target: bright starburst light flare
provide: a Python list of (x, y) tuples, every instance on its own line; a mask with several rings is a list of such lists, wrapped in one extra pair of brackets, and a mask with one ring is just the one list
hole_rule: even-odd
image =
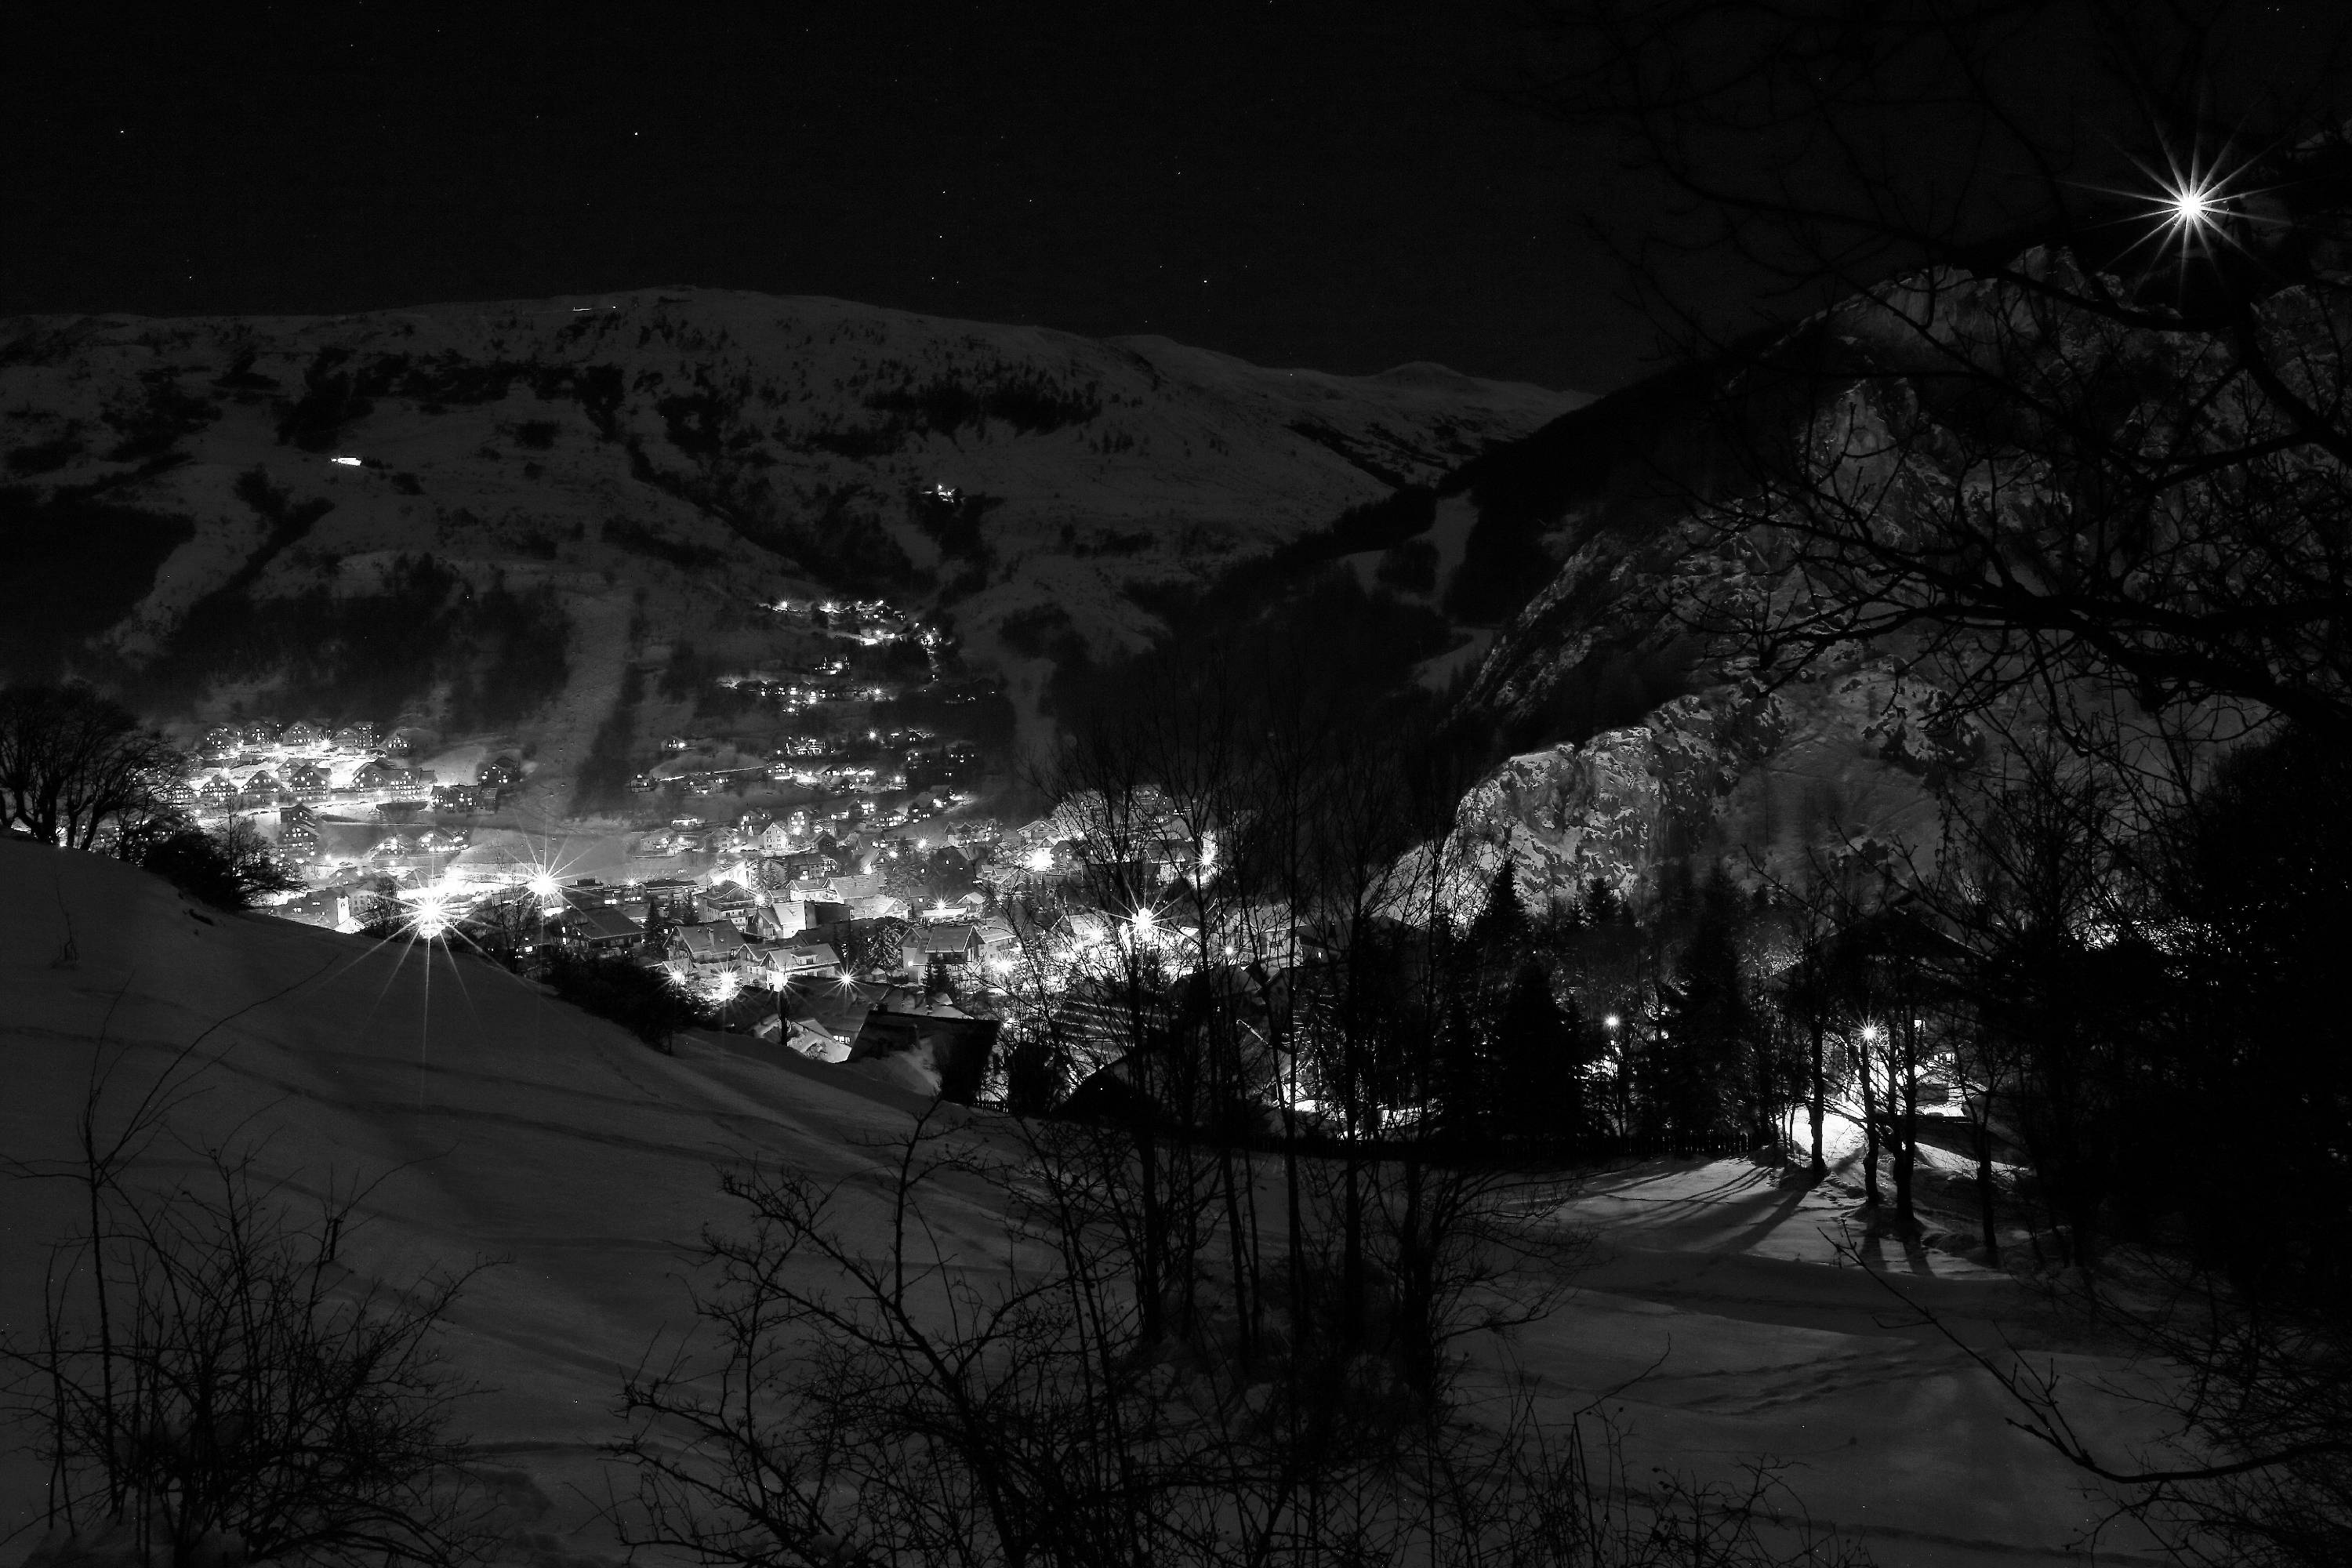
[(2130, 248), (2151, 246), (2184, 265), (2193, 258), (2211, 257), (2219, 245), (2244, 249), (2233, 230), (2247, 223), (2265, 221), (2247, 204), (2263, 192), (2243, 184), (2250, 166), (2242, 161), (2229, 165), (2221, 156), (2177, 156), (2168, 149), (2164, 169), (2139, 164), (2147, 184), (2136, 189), (2093, 188), (2137, 205), (2140, 220), (2149, 223), (2149, 231)]
[(413, 890), (407, 897), (408, 908), (403, 922), (415, 937), (428, 942), (439, 939), (456, 927), (463, 911), (460, 890), (447, 884), (428, 884)]

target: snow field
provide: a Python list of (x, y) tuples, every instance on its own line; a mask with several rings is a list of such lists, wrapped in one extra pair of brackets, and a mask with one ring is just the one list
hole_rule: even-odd
[[(449, 1347), (457, 1367), (494, 1390), (471, 1409), (472, 1437), (503, 1468), (528, 1523), (568, 1553), (618, 1555), (592, 1518), (620, 1380), (690, 1317), (679, 1249), (707, 1224), (729, 1218), (713, 1167), (747, 1155), (845, 1180), (845, 1223), (866, 1230), (880, 1218), (866, 1204), (922, 1100), (887, 1074), (822, 1067), (733, 1040), (691, 1039), (665, 1058), (488, 964), (251, 916), (194, 909), (164, 883), (105, 859), (0, 841), (0, 1145), (24, 1159), (61, 1155), (95, 1062), (120, 1058), (119, 1088), (133, 1088), (198, 1037), (204, 1063), (178, 1120), (193, 1142), (265, 1138), (264, 1163), (314, 1188), (329, 1176), (373, 1178), (367, 1230), (345, 1249), (354, 1268), (398, 1283), (438, 1264), (491, 1261), (457, 1306)], [(1973, 1344), (2021, 1335), (2074, 1375), (2123, 1374), (2125, 1369), (2038, 1333), (2009, 1279), (1939, 1252), (1854, 1237), (1869, 1272), (1835, 1247), (1854, 1205), (1835, 1183), (1810, 1190), (1743, 1161), (1662, 1162), (1591, 1177), (1548, 1220), (1594, 1238), (1560, 1305), (1540, 1322), (1477, 1342), (1465, 1392), (1484, 1400), (1526, 1376), (1544, 1411), (1560, 1416), (1597, 1403), (1623, 1434), (1633, 1479), (1656, 1466), (1717, 1479), (1771, 1458), (1812, 1514), (1859, 1532), (1885, 1564), (2057, 1563), (2099, 1517), (2063, 1467), (2004, 1422), (2010, 1412), (1990, 1379), (1906, 1305), (1929, 1307)], [(74, 1224), (62, 1185), (16, 1183), (0, 1191), (0, 1332), (35, 1327), (48, 1245)], [(972, 1268), (1003, 1267), (1003, 1219), (978, 1189), (944, 1190), (928, 1216)], [(40, 1471), (17, 1453), (0, 1461), (0, 1537), (37, 1517)], [(2083, 1419), (2103, 1436), (2138, 1430), (2133, 1412), (2096, 1404)], [(2113, 1539), (2103, 1561), (2133, 1562), (2145, 1544)]]

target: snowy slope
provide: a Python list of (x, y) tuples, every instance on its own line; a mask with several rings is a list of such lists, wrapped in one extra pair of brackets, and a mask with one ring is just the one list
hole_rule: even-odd
[[(746, 1154), (846, 1177), (866, 1171), (921, 1101), (860, 1071), (759, 1062), (705, 1045), (667, 1058), (485, 963), (372, 943), (268, 918), (193, 910), (163, 882), (104, 859), (0, 842), (0, 887), (14, 908), (1, 917), (0, 1146), (26, 1160), (62, 1153), (94, 1061), (121, 1059), (117, 1106), (193, 1039), (205, 1061), (177, 1122), (199, 1144), (245, 1131), (268, 1139), (264, 1164), (313, 1192), (330, 1176), (383, 1178), (364, 1206), (373, 1223), (351, 1251), (388, 1279), (413, 1278), (428, 1264), (498, 1260), (466, 1294), (453, 1351), (463, 1369), (498, 1390), (471, 1411), (474, 1438), (561, 1497), (563, 1482), (593, 1480), (588, 1455), (613, 1434), (605, 1405), (658, 1332), (685, 1320), (677, 1249), (719, 1213), (714, 1166)], [(14, 1335), (37, 1325), (44, 1247), (71, 1224), (62, 1186), (13, 1183), (0, 1204), (0, 1327)], [(14, 1457), (0, 1464), (0, 1538), (20, 1527), (40, 1495), (37, 1476)], [(970, 1234), (1003, 1243), (992, 1215), (973, 1210)]]
[[(430, 1260), (499, 1259), (461, 1302), (452, 1350), (460, 1367), (497, 1390), (471, 1412), (474, 1436), (568, 1552), (614, 1557), (573, 1486), (603, 1495), (596, 1447), (614, 1434), (607, 1409), (623, 1373), (688, 1313), (677, 1247), (721, 1214), (711, 1167), (743, 1153), (851, 1177), (854, 1201), (919, 1101), (853, 1069), (748, 1058), (707, 1044), (665, 1058), (480, 963), (419, 956), (266, 918), (194, 910), (162, 882), (103, 859), (0, 841), (0, 1146), (27, 1159), (61, 1152), (94, 1061), (120, 1058), (126, 1088), (200, 1035), (205, 1066), (180, 1121), (200, 1142), (242, 1128), (268, 1138), (266, 1164), (313, 1188), (330, 1173), (377, 1177), (372, 1233), (345, 1249), (356, 1268), (397, 1280)], [(2063, 1469), (2015, 1431), (1991, 1383), (1829, 1244), (1852, 1205), (1840, 1185), (1795, 1189), (1739, 1161), (1652, 1164), (1597, 1180), (1552, 1217), (1600, 1237), (1566, 1304), (1515, 1339), (1481, 1343), (1468, 1394), (1480, 1398), (1523, 1371), (1549, 1409), (1564, 1414), (1604, 1394), (1637, 1477), (1652, 1463), (1721, 1479), (1769, 1455), (1813, 1514), (1862, 1532), (1884, 1563), (2055, 1563), (2095, 1512)], [(13, 1182), (0, 1189), (0, 1329), (16, 1334), (36, 1320), (46, 1246), (73, 1223), (62, 1190)], [(1864, 1245), (1897, 1289), (1974, 1335), (2020, 1305), (2011, 1285), (1945, 1253)], [(1003, 1256), (1003, 1230), (991, 1208), (951, 1194), (932, 1218), (986, 1268)], [(32, 1518), (40, 1492), (37, 1469), (15, 1455), (0, 1461), (0, 1538)], [(2025, 1345), (2050, 1348), (2071, 1373), (2116, 1369), (2015, 1322)], [(2088, 1411), (2094, 1434), (2131, 1429), (2113, 1412)]]
[[(21, 318), (0, 321), (0, 439), (13, 482), (31, 494), (191, 524), (175, 543), (121, 521), (126, 546), (73, 566), (68, 592), (92, 599), (81, 633), (134, 663), (157, 656), (192, 605), (235, 579), (260, 596), (366, 586), (394, 554), (425, 552), (517, 584), (553, 584), (572, 608), (577, 700), (541, 726), (569, 734), (602, 716), (635, 611), (650, 641), (719, 623), (761, 595), (884, 594), (908, 608), (947, 611), (982, 668), (1015, 670), (1029, 689), (1043, 673), (995, 635), (1007, 618), (1053, 614), (1097, 653), (1135, 646), (1159, 628), (1130, 589), (1194, 585), (1406, 483), (1428, 483), (1495, 441), (1527, 434), (1583, 399), (1414, 364), (1365, 378), (1265, 368), (1153, 337), (1096, 341), (1048, 330), (942, 320), (828, 300), (668, 288), (600, 297), (420, 308), (331, 318)], [(280, 511), (331, 508), (288, 539), (236, 486), (257, 465), (285, 498)]]

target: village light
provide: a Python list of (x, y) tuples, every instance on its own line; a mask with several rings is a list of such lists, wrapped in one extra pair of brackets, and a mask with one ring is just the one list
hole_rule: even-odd
[(1053, 865), (1053, 854), (1051, 847), (1041, 845), (1029, 851), (1024, 859), (1024, 867), (1032, 873), (1041, 875), (1050, 871)]
[(560, 889), (557, 879), (551, 871), (544, 868), (534, 869), (527, 883), (528, 890), (542, 900), (551, 900), (557, 897)]
[(457, 924), (457, 890), (446, 885), (419, 887), (410, 897), (410, 910), (404, 923), (415, 937), (429, 942), (442, 937)]
[(1859, 1032), (1861, 1040), (1866, 1045), (1874, 1045), (1880, 1037), (1879, 1026), (1874, 1023), (1865, 1023)]
[(1621, 1017), (1616, 1014), (1612, 1013), (1606, 1016), (1602, 1021), (1604, 1028), (1611, 1031), (1618, 1029), (1621, 1024)]

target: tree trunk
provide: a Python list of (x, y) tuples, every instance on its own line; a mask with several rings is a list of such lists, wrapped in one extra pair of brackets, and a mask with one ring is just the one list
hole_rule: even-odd
[(1865, 1202), (1874, 1206), (1882, 1201), (1878, 1183), (1879, 1122), (1874, 1083), (1873, 1050), (1869, 1042), (1864, 1039), (1856, 1055), (1860, 1073), (1865, 1140), (1864, 1155)]
[(1918, 1079), (1916, 1026), (1907, 1015), (1902, 1026), (1903, 1044), (1899, 1100), (1896, 1083), (1890, 1080), (1888, 1097), (1895, 1165), (1895, 1207), (1898, 1223), (1907, 1230), (1916, 1225), (1914, 1200), (1916, 1115)]
[(1825, 1088), (1823, 1022), (1817, 1012), (1811, 1020), (1810, 1090), (1808, 1103), (1811, 1140), (1810, 1180), (1817, 1183), (1825, 1178), (1826, 1171), (1823, 1144)]
[(1989, 1267), (2000, 1268), (2000, 1258), (1996, 1226), (1994, 1187), (1990, 1154), (1990, 1089), (1989, 1083), (1974, 1109), (1977, 1179), (1981, 1238)]

